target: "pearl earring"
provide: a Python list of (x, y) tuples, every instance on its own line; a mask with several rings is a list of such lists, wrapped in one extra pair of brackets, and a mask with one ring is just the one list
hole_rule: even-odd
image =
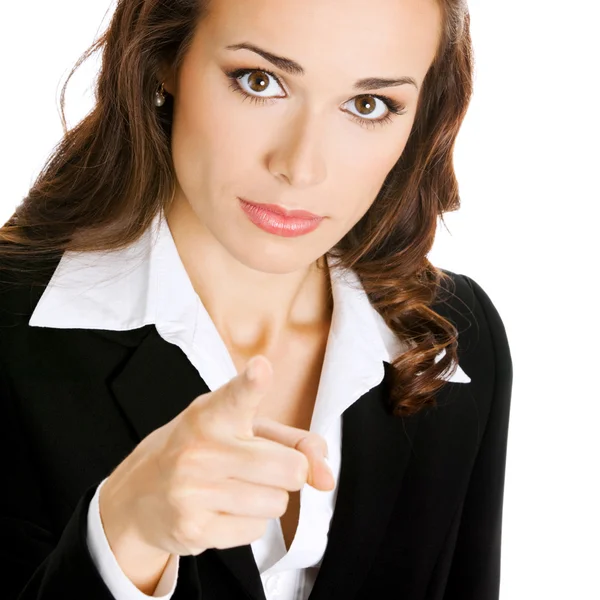
[(164, 87), (164, 81), (161, 85), (159, 90), (155, 92), (154, 98), (154, 102), (155, 106), (159, 107), (163, 106), (165, 102)]

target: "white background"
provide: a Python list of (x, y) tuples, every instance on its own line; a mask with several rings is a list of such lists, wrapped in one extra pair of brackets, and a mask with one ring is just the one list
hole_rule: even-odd
[[(485, 289), (499, 311), (507, 330), (515, 365), (504, 506), (501, 600), (560, 599), (599, 599), (600, 475), (600, 396), (597, 373), (600, 308), (598, 297), (598, 222), (600, 197), (598, 177), (600, 124), (598, 19), (591, 14), (597, 10), (595, 1), (471, 0), (472, 30), (477, 60), (475, 94), (456, 148), (456, 165), (461, 187), (462, 209), (445, 217), (449, 232), (442, 225), (430, 258), (438, 266), (471, 276)], [(108, 0), (33, 0), (3, 4), (0, 43), (2, 139), (0, 169), (3, 190), (0, 196), (0, 223), (7, 221), (62, 134), (58, 112), (59, 90), (72, 64), (107, 24), (113, 8)], [(91, 86), (99, 64), (97, 56), (86, 63), (72, 79), (66, 96), (69, 128), (88, 112), (93, 102)]]

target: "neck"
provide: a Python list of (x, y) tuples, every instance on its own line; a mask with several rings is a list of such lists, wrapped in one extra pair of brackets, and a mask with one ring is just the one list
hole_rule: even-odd
[(221, 245), (201, 222), (187, 201), (176, 197), (164, 213), (181, 260), (193, 286), (228, 348), (251, 354), (262, 353), (269, 355), (279, 346), (281, 341), (296, 333), (307, 334), (320, 331), (330, 323), (332, 311), (329, 271), (324, 256), (301, 270), (283, 274), (262, 272), (251, 268), (237, 260)]

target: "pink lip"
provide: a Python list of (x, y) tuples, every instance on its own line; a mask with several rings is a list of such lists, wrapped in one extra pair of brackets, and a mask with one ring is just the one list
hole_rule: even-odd
[(288, 210), (283, 207), (274, 204), (258, 203), (254, 203), (244, 199), (240, 198), (242, 201), (272, 212), (289, 217), (293, 217), (305, 219), (318, 219), (322, 218), (320, 216), (307, 211), (301, 210)]
[[(265, 231), (285, 237), (294, 237), (308, 233), (316, 229), (324, 218), (315, 215), (306, 211), (287, 211), (276, 205), (251, 203), (238, 197), (241, 207), (245, 213), (254, 224)], [(308, 219), (305, 215), (309, 215)]]

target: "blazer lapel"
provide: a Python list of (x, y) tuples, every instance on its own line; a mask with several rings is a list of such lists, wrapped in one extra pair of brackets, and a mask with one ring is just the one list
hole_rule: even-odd
[[(198, 396), (210, 391), (196, 370), (179, 347), (164, 340), (158, 333), (152, 324), (149, 332), (139, 344), (117, 377), (110, 382), (109, 386), (140, 441), (153, 431), (169, 422), (179, 414)], [(117, 336), (124, 332), (113, 332)]]
[(409, 460), (412, 444), (421, 413), (409, 418), (393, 417), (387, 407), (388, 396), (386, 383), (389, 364), (384, 362), (386, 376), (380, 384), (368, 392), (346, 410), (342, 416), (342, 453), (338, 493), (330, 528), (328, 543), (315, 584), (309, 598), (313, 600), (351, 599), (358, 590), (371, 564), (376, 549), (384, 533), (401, 486), (404, 473)]
[[(310, 599), (351, 598), (353, 590), (357, 590), (368, 570), (373, 553), (383, 535), (402, 482), (419, 416), (403, 419), (391, 416), (387, 407), (386, 377), (382, 383), (368, 392), (346, 410), (342, 417), (342, 459), (336, 505), (330, 528), (328, 545)], [(199, 395), (210, 391), (196, 370), (179, 347), (165, 341), (152, 325), (119, 374), (109, 385), (126, 418), (140, 441), (150, 433), (173, 419)], [(260, 576), (250, 544), (233, 548), (211, 550), (226, 566), (253, 600), (266, 600)], [(112, 337), (130, 332), (109, 332)]]

